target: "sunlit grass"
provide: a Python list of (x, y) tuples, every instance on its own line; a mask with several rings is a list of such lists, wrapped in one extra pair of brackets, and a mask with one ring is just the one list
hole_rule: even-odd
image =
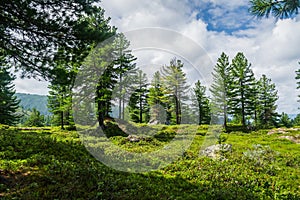
[[(50, 130), (19, 130), (13, 127), (0, 126), (0, 176), (4, 181), (0, 183), (0, 198), (5, 199), (134, 199), (300, 199), (300, 146), (286, 139), (280, 139), (281, 134), (266, 135), (269, 130), (264, 130), (248, 133), (234, 132), (227, 134), (224, 143), (232, 144), (233, 150), (224, 155), (227, 159), (223, 161), (215, 160), (198, 155), (203, 145), (208, 126), (171, 126), (159, 125), (152, 128), (158, 131), (153, 135), (139, 135), (144, 138), (138, 142), (131, 142), (124, 136), (113, 136), (104, 140), (98, 138), (100, 142), (109, 142), (117, 147), (129, 152), (138, 153), (152, 152), (163, 148), (171, 142), (177, 134), (193, 138), (191, 145), (180, 158), (161, 169), (156, 171), (135, 174), (117, 171), (107, 167), (93, 157), (87, 150), (80, 139), (80, 135), (75, 131), (61, 131), (58, 127)], [(287, 131), (289, 135), (296, 135), (300, 132), (295, 131)], [(116, 154), (111, 150), (107, 149), (107, 153)], [(92, 137), (85, 139), (96, 140)], [(97, 142), (92, 144), (98, 146)]]

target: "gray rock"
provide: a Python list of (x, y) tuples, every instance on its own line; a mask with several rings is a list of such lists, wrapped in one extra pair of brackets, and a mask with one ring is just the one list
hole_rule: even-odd
[(128, 141), (133, 142), (138, 142), (142, 139), (141, 138), (135, 135), (129, 135), (127, 138)]
[(213, 145), (205, 148), (204, 150), (200, 151), (200, 155), (208, 157), (214, 159), (220, 158), (222, 157), (221, 152), (231, 152), (232, 150), (232, 145), (230, 144), (215, 144), (217, 145)]
[(280, 136), (279, 138), (283, 139), (287, 139), (291, 141), (292, 142), (297, 143), (295, 144), (300, 144), (300, 135), (296, 135), (294, 136)]

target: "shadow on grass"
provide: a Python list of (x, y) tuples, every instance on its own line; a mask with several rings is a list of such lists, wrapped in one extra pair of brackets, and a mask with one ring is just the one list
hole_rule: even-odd
[(8, 181), (0, 184), (0, 198), (5, 199), (11, 199), (15, 198), (26, 199), (259, 199), (251, 186), (243, 187), (232, 184), (225, 185), (217, 180), (205, 180), (201, 183), (194, 183), (178, 175), (165, 175), (166, 171), (160, 171), (141, 174), (126, 173), (113, 170), (105, 166), (93, 158), (79, 141), (71, 137), (64, 140), (60, 140), (46, 133), (27, 132), (15, 131), (0, 131), (1, 162), (0, 167), (1, 177)]

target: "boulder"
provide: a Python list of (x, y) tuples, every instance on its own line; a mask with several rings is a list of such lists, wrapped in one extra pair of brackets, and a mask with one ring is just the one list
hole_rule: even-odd
[(221, 155), (222, 152), (231, 152), (232, 150), (232, 145), (230, 144), (218, 144), (210, 146), (209, 146), (204, 149), (205, 150), (200, 151), (200, 152), (201, 155), (214, 159), (223, 157)]
[(127, 138), (128, 141), (133, 142), (138, 142), (143, 138), (138, 137), (140, 136), (133, 135), (129, 135)]
[(289, 133), (286, 131), (288, 130), (283, 128), (279, 128), (277, 129), (273, 129), (268, 132), (268, 135), (277, 134), (284, 134)]
[(297, 136), (280, 136), (279, 138), (283, 139), (287, 139), (291, 141), (292, 142), (297, 143), (295, 144), (300, 144), (300, 135), (295, 135)]

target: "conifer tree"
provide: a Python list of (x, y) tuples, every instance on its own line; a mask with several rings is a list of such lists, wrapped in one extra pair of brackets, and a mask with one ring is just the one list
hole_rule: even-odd
[(34, 126), (39, 127), (43, 127), (44, 125), (45, 120), (43, 115), (41, 115), (41, 114), (38, 110), (37, 111), (34, 107), (30, 115), (26, 121), (25, 121), (24, 125), (27, 126), (31, 127)]
[(72, 91), (74, 84), (75, 78), (77, 74), (77, 66), (70, 67), (60, 66), (55, 69), (52, 79), (50, 82), (50, 85), (48, 86), (49, 90), (48, 101), (48, 106), (51, 112), (54, 114), (52, 122), (55, 125), (60, 125), (63, 130), (65, 125), (69, 125), (73, 126), (74, 124), (72, 113)]
[[(128, 49), (129, 43), (123, 34), (119, 34), (94, 49), (93, 49), (85, 61), (81, 69), (81, 73), (76, 78), (76, 87), (80, 87), (81, 92), (76, 95), (75, 102), (81, 98), (85, 99), (96, 98), (94, 103), (97, 111), (97, 119), (100, 126), (104, 128), (104, 119), (110, 115), (111, 107), (114, 99), (118, 102), (120, 110), (119, 111), (119, 117), (123, 119), (124, 113), (125, 101), (127, 85), (127, 76), (135, 67), (135, 63), (132, 63), (135, 59)], [(76, 105), (79, 106), (84, 106), (78, 102)], [(90, 106), (85, 105), (88, 110)], [(95, 88), (95, 93), (92, 92)]]
[(181, 124), (181, 111), (184, 101), (188, 99), (187, 94), (186, 96), (189, 87), (187, 84), (186, 79), (186, 75), (183, 71), (183, 65), (184, 65), (181, 60), (176, 60), (178, 59), (174, 58), (170, 61), (170, 65), (164, 66), (163, 65), (161, 73), (163, 74), (164, 83), (166, 87), (167, 94), (168, 94), (171, 101), (170, 107), (167, 109), (171, 109), (175, 111), (175, 123), (177, 124)]
[(115, 29), (108, 26), (109, 20), (104, 18), (104, 11), (99, 5), (100, 0), (92, 0), (88, 1), (76, 0), (67, 0), (27, 1), (15, 0), (13, 1), (1, 1), (0, 6), (0, 43), (1, 55), (5, 55), (7, 63), (11, 64), (14, 68), (23, 70), (22, 76), (41, 77), (48, 79), (52, 77), (52, 70), (63, 63), (66, 65), (82, 62), (89, 52), (91, 47), (114, 35)]
[(125, 103), (128, 92), (127, 90), (131, 83), (130, 78), (134, 73), (134, 68), (135, 70), (136, 65), (134, 62), (137, 58), (133, 56), (130, 49), (129, 50), (130, 43), (126, 38), (124, 34), (120, 33), (116, 35), (116, 37), (113, 46), (114, 51), (112, 53), (113, 59), (114, 57), (115, 72), (117, 77), (117, 81), (118, 83), (116, 86), (117, 90), (118, 88), (116, 99), (117, 97), (119, 112), (119, 119), (124, 119), (124, 115)]
[(198, 123), (200, 125), (205, 124), (209, 124), (210, 122), (210, 115), (209, 100), (206, 96), (206, 87), (201, 85), (201, 83), (199, 79), (195, 84), (195, 86), (193, 89), (194, 97), (196, 101), (195, 103), (196, 111), (197, 109)]
[(251, 66), (246, 58), (243, 53), (239, 52), (232, 61), (230, 73), (231, 78), (229, 88), (229, 92), (230, 100), (229, 98), (230, 114), (236, 115), (236, 117), (240, 116), (242, 125), (246, 128), (246, 121), (247, 117), (252, 117), (254, 113), (254, 105), (253, 100), (255, 93), (255, 83), (256, 83), (253, 71), (251, 70)]
[(267, 75), (262, 75), (262, 76), (258, 82), (258, 91), (259, 91), (258, 95), (258, 99), (260, 107), (259, 112), (259, 117), (261, 124), (266, 126), (275, 124), (274, 123), (275, 119), (278, 115), (276, 112), (276, 108), (277, 108), (276, 102), (278, 99), (277, 91), (274, 83), (270, 82), (272, 81), (265, 76)]
[(150, 107), (150, 123), (158, 124), (162, 124), (166, 123), (168, 117), (167, 114), (167, 109), (166, 105), (168, 101), (168, 97), (166, 95), (166, 88), (164, 87), (162, 77), (159, 71), (158, 71), (154, 73), (153, 78), (150, 85), (148, 102)]
[(19, 104), (20, 102), (15, 95), (15, 93), (13, 81), (14, 81), (16, 77), (9, 72), (6, 68), (1, 66), (0, 71), (0, 124), (13, 125), (15, 125), (18, 121), (20, 117), (21, 116), (17, 114), (17, 109), (19, 108)]
[(134, 122), (139, 123), (148, 122), (149, 120), (149, 106), (147, 101), (148, 97), (148, 82), (146, 74), (141, 70), (138, 70), (135, 76), (136, 84), (136, 86), (134, 86), (134, 92), (131, 94), (129, 102), (129, 111), (130, 117)]
[(285, 18), (292, 17), (298, 14), (298, 11), (300, 7), (300, 1), (298, 0), (251, 0), (250, 2), (251, 6), (249, 10), (251, 14), (252, 14), (260, 18), (263, 17), (269, 17), (269, 15), (273, 15), (277, 18)]
[(72, 89), (65, 85), (56, 85), (52, 84), (50, 85), (49, 85), (48, 106), (50, 110), (53, 114), (53, 118), (52, 123), (55, 125), (60, 125), (62, 130), (63, 128), (64, 130), (64, 125), (73, 125), (74, 123), (72, 117)]
[(212, 74), (213, 78), (213, 82), (210, 88), (210, 91), (212, 95), (211, 100), (211, 104), (212, 114), (217, 116), (221, 115), (223, 119), (223, 125), (226, 129), (227, 125), (228, 111), (228, 100), (229, 86), (230, 72), (229, 74), (230, 68), (229, 57), (223, 52), (219, 58), (218, 59), (217, 63), (214, 68), (214, 72)]

